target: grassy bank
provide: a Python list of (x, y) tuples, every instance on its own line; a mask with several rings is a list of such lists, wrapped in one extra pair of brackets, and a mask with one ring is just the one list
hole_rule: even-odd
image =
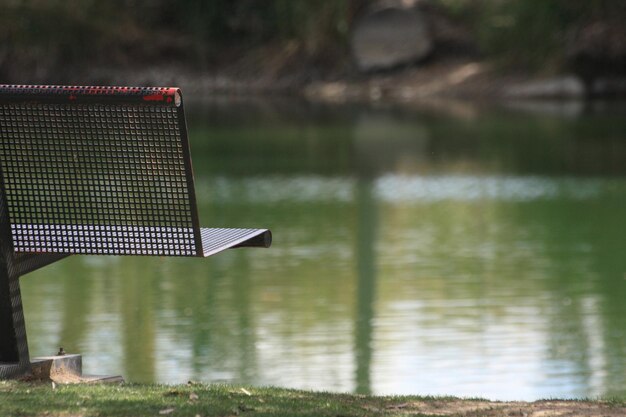
[(328, 416), (332, 417), (347, 416), (519, 416), (559, 415), (576, 416), (626, 416), (626, 404), (622, 401), (540, 401), (532, 403), (514, 402), (491, 402), (483, 400), (464, 400), (448, 397), (387, 396), (381, 397), (301, 391), (272, 388), (247, 388), (219, 385), (191, 384), (177, 386), (124, 384), (120, 385), (55, 385), (48, 383), (26, 383), (4, 380), (0, 385), (0, 415), (5, 417), (12, 416), (235, 416)]

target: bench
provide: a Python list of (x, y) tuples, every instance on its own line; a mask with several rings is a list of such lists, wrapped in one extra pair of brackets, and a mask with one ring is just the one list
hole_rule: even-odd
[(189, 145), (181, 91), (175, 88), (100, 87), (0, 85), (0, 379), (27, 374), (31, 368), (19, 284), (20, 276), (71, 255), (126, 255), (207, 257), (229, 248), (250, 247), (270, 247), (271, 231), (264, 229), (200, 228)]

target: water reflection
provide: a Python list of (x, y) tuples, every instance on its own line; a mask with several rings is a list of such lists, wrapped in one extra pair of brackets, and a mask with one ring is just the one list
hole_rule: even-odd
[(408, 203), (428, 203), (440, 201), (465, 201), (496, 200), (520, 202), (544, 199), (567, 199), (584, 200), (624, 192), (623, 179), (527, 177), (454, 175), (412, 176), (388, 174), (375, 179), (356, 179), (349, 177), (325, 177), (311, 176), (234, 178), (218, 177), (214, 179), (201, 178), (196, 181), (199, 202), (209, 205), (212, 201), (219, 200), (222, 204), (245, 203), (252, 204), (307, 203), (337, 202), (350, 203), (356, 199), (355, 194), (359, 192), (359, 181), (371, 182), (373, 198), (379, 201), (395, 204)]
[(201, 220), (208, 226), (268, 226), (276, 237), (272, 249), (231, 251), (206, 260), (169, 258), (73, 257), (22, 279), (31, 351), (36, 355), (52, 354), (60, 346), (83, 353), (88, 373), (122, 373), (131, 381), (185, 382), (190, 379), (369, 393), (451, 394), (506, 399), (626, 395), (626, 303), (624, 237), (626, 230), (626, 120), (618, 110), (572, 116), (522, 114), (495, 109), (478, 109), (462, 119), (431, 111), (305, 106), (301, 113), (295, 104), (254, 107), (212, 102), (200, 118), (189, 116)]
[(371, 366), (373, 350), (373, 327), (375, 314), (374, 310), (376, 286), (377, 256), (376, 245), (378, 241), (377, 237), (378, 221), (377, 202), (374, 197), (372, 180), (368, 178), (361, 180), (357, 183), (356, 195), (357, 213), (356, 250), (355, 254), (357, 266), (357, 308), (354, 351), (356, 359), (356, 377), (355, 392), (361, 394), (371, 394)]

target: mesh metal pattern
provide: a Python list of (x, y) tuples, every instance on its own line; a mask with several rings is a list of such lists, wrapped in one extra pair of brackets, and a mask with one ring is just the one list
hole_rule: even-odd
[(180, 104), (180, 92), (177, 88), (159, 87), (128, 87), (106, 86), (69, 86), (47, 85), (0, 85), (0, 93), (5, 98), (9, 97), (18, 98), (26, 98), (30, 100), (47, 101), (58, 101), (63, 99), (67, 99), (71, 101), (87, 102), (93, 99), (100, 102), (103, 98), (108, 99), (120, 98), (125, 102), (160, 102), (171, 103), (175, 101), (177, 106)]
[(270, 231), (266, 229), (243, 229), (221, 228), (201, 228), (201, 232), (203, 256), (207, 257), (229, 248), (236, 247), (269, 247), (271, 244), (272, 236)]
[[(5, 199), (0, 198), (0, 379), (24, 373), (29, 367), (29, 355), (24, 317), (19, 280), (20, 267), (27, 268), (32, 260), (25, 260), (24, 264), (18, 265), (17, 257), (13, 250), (11, 240), (7, 207)], [(0, 185), (0, 191), (4, 188)]]
[[(73, 87), (47, 87), (5, 86), (0, 104), (0, 155), (15, 251), (96, 254), (169, 255), (198, 256), (194, 223), (197, 219), (183, 113), (173, 89), (160, 89)], [(94, 97), (98, 97), (98, 103), (89, 102)]]
[(198, 218), (182, 100), (178, 88), (159, 88), (0, 85), (0, 379), (24, 375), (31, 369), (19, 283), (19, 276), (72, 254), (208, 256), (231, 247), (255, 246), (270, 247), (272, 234), (267, 229), (199, 229)]

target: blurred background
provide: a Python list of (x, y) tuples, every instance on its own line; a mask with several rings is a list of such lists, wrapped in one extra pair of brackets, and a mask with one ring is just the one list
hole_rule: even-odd
[(51, 355), (62, 345), (67, 352), (82, 352), (87, 373), (122, 373), (128, 381), (176, 383), (193, 380), (381, 394), (435, 394), (508, 399), (626, 397), (626, 239), (626, 25), (626, 3), (618, 0), (545, 0), (537, 3), (520, 0), (264, 0), (150, 0), (0, 0), (0, 83), (22, 83), (183, 86), (202, 225), (208, 227), (270, 227), (275, 235), (271, 250), (231, 250), (206, 260), (117, 257), (73, 257), (24, 277), (21, 282), (32, 356)]
[[(0, 75), (4, 82), (115, 83), (169, 81), (196, 90), (277, 90), (296, 92), (317, 81), (362, 81), (363, 74), (404, 69), (402, 81), (410, 87), (409, 75), (421, 75), (429, 81), (437, 74), (453, 77), (441, 77), (455, 93), (490, 95), (503, 92), (501, 84), (536, 76), (576, 75), (576, 80), (543, 91), (543, 95), (580, 94), (612, 95), (624, 92), (626, 64), (626, 5), (618, 0), (546, 0), (538, 3), (515, 0), (307, 0), (213, 0), (113, 0), (104, 2), (88, 0), (1, 0), (0, 5)], [(457, 86), (475, 78), (483, 80), (483, 85)], [(393, 87), (383, 83), (382, 94), (394, 95)], [(459, 73), (460, 64), (476, 63)], [(412, 95), (409, 89), (403, 92), (405, 97)]]

